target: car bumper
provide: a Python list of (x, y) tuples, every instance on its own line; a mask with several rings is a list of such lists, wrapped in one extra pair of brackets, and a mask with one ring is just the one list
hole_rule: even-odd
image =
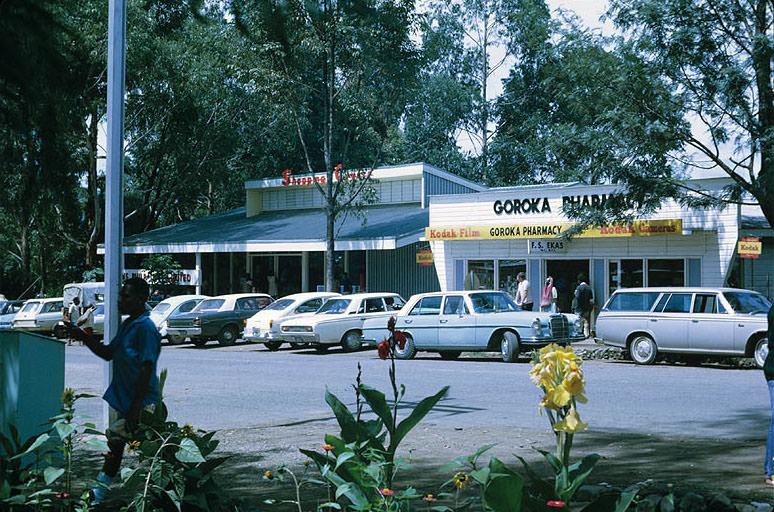
[(278, 333), (268, 330), (257, 329), (253, 329), (250, 333), (246, 330), (243, 336), (244, 339), (250, 341), (255, 342), (278, 341), (282, 341), (282, 336)]
[(166, 332), (167, 336), (186, 337), (196, 337), (201, 335), (202, 331), (200, 327), (187, 327), (183, 328), (173, 327), (167, 327)]
[(313, 345), (316, 345), (320, 343), (320, 340), (318, 335), (314, 333), (292, 332), (282, 332), (281, 339), (286, 342), (293, 343), (305, 343)]
[(519, 342), (521, 345), (540, 346), (544, 346), (553, 343), (564, 344), (579, 342), (586, 340), (585, 336), (571, 336), (564, 338), (536, 337), (524, 337), (520, 338)]

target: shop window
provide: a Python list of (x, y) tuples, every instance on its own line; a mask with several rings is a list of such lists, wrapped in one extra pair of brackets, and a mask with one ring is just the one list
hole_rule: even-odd
[(682, 287), (685, 283), (685, 263), (684, 259), (648, 259), (648, 287), (664, 287), (677, 286)]
[(614, 260), (608, 262), (608, 295), (611, 297), (614, 291), (620, 288), (619, 277), (619, 262)]
[(507, 292), (513, 297), (515, 297), (518, 287), (518, 282), (516, 278), (518, 273), (522, 272), (526, 273), (526, 260), (520, 259), (522, 260), (499, 260), (499, 285), (498, 289)]
[(620, 261), (621, 268), (620, 287), (625, 288), (640, 287), (644, 286), (643, 273), (643, 261), (640, 259), (624, 259)]
[(470, 260), (468, 263), (468, 270), (466, 275), (464, 284), (466, 290), (471, 290), (494, 289), (494, 260)]

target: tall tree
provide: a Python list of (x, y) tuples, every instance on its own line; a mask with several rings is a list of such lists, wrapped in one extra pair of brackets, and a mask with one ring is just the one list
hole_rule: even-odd
[[(384, 144), (399, 119), (412, 88), (418, 62), (418, 51), (411, 39), (415, 18), (413, 2), (408, 0), (235, 0), (230, 4), (238, 19), (261, 45), (261, 51), (268, 55), (270, 65), (262, 77), (269, 92), (291, 116), (304, 158), (304, 165), (309, 174), (322, 169), (325, 177), (323, 184), (315, 180), (315, 187), (323, 197), (326, 216), (326, 288), (333, 291), (336, 223), (343, 214), (365, 199), (372, 171), (380, 162)], [(349, 169), (366, 169), (354, 180), (344, 179), (339, 173)]]
[[(739, 201), (745, 193), (755, 198), (769, 223), (774, 227), (774, 72), (772, 66), (774, 55), (774, 4), (767, 0), (753, 0), (746, 2), (722, 0), (612, 0), (609, 16), (627, 37), (622, 46), (639, 56), (648, 68), (675, 86), (669, 102), (685, 112), (693, 127), (676, 129), (674, 119), (662, 117), (657, 104), (635, 94), (628, 95), (625, 99), (642, 112), (658, 117), (670, 135), (686, 152), (674, 153), (675, 160), (699, 171), (708, 168), (719, 169), (734, 181), (720, 200)], [(644, 188), (645, 184), (634, 181), (628, 184), (631, 189)]]

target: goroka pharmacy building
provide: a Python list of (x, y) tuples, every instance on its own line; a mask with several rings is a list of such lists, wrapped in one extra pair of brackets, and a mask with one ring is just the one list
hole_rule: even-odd
[[(595, 207), (620, 190), (615, 186), (592, 186), (576, 183), (488, 188), (424, 163), (377, 168), (373, 172), (376, 202), (364, 208), (361, 215), (343, 215), (337, 227), (335, 273), (341, 281), (346, 271), (355, 290), (397, 292), (404, 296), (437, 290), (498, 289), (515, 293), (517, 273), (524, 271), (532, 285), (533, 299), (537, 305), (542, 285), (549, 276), (554, 279), (561, 310), (569, 310), (578, 273), (586, 273), (598, 299), (605, 300), (616, 288), (642, 286), (724, 286), (731, 277), (738, 285), (773, 295), (768, 270), (774, 262), (773, 234), (757, 208), (730, 206), (724, 209), (689, 210), (669, 201), (655, 214), (629, 224), (592, 228), (566, 241), (561, 235), (573, 225), (562, 213), (563, 205), (570, 202), (586, 207)], [(250, 276), (257, 290), (282, 295), (319, 289), (325, 277), (325, 215), (322, 198), (312, 182), (323, 175), (298, 175), (286, 170), (275, 178), (245, 182), (246, 207), (127, 237), (124, 242), (126, 274), (137, 272), (147, 254), (172, 254), (186, 270), (181, 272), (192, 291), (213, 295), (242, 291), (245, 274)], [(753, 235), (763, 240), (763, 252), (756, 261), (739, 259), (737, 252), (739, 238)], [(712, 193), (728, 185), (728, 179), (691, 180), (689, 186)]]

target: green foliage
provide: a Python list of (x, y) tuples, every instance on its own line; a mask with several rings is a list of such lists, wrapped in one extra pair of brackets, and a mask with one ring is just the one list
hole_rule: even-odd
[(177, 287), (177, 279), (174, 272), (180, 269), (181, 265), (170, 255), (152, 255), (145, 258), (141, 264), (142, 269), (148, 272), (147, 280), (153, 290), (160, 290), (166, 295), (171, 294)]

